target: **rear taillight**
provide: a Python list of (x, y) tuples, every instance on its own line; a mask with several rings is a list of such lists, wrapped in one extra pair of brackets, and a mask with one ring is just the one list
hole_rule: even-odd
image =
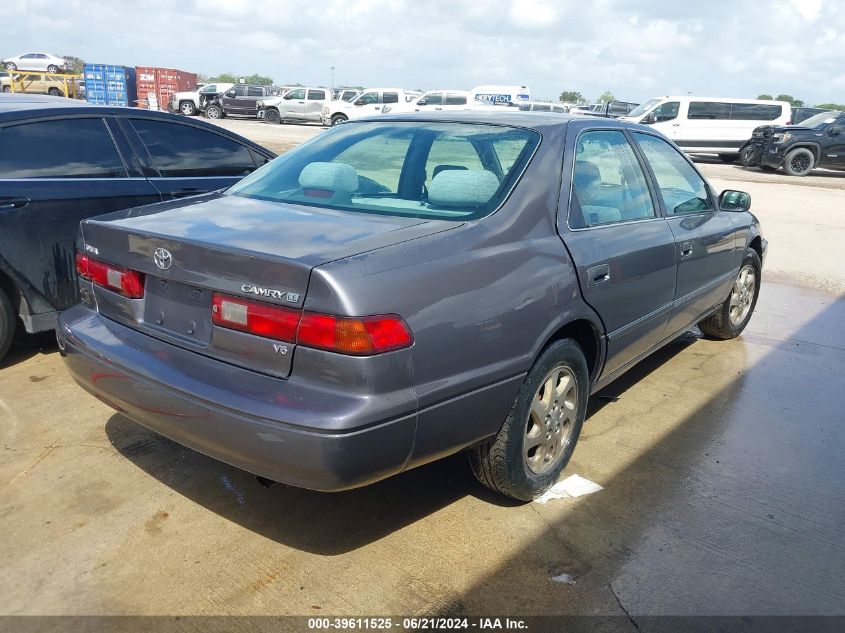
[(144, 274), (139, 272), (97, 260), (83, 253), (76, 253), (76, 267), (77, 273), (80, 277), (128, 298), (136, 299), (144, 297)]
[(300, 311), (287, 308), (278, 307), (265, 303), (236, 298), (219, 294), (214, 294), (212, 304), (212, 319), (213, 323), (220, 326), (291, 343), (295, 342), (297, 329), (300, 318)]
[(297, 336), (297, 344), (346, 354), (361, 355), (375, 354), (410, 346), (413, 340), (410, 332), (403, 320), (395, 315), (383, 315), (360, 318), (352, 318), (310, 313), (305, 312), (302, 317)]
[(405, 322), (398, 315), (384, 315), (352, 318), (305, 312), (225, 295), (213, 294), (212, 320), (215, 325), (278, 340), (349, 355), (371, 355), (411, 346), (413, 338)]

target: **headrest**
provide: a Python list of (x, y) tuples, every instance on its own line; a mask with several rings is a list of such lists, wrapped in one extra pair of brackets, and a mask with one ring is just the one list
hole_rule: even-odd
[(316, 189), (329, 190), (338, 193), (351, 193), (357, 190), (359, 185), (359, 179), (356, 170), (350, 165), (343, 163), (321, 162), (311, 162), (302, 169), (299, 178), (299, 185), (305, 189)]
[(428, 194), (430, 203), (437, 205), (454, 206), (480, 205), (488, 202), (499, 188), (499, 181), (495, 173), (485, 170), (456, 170), (450, 169), (439, 172), (432, 180)]

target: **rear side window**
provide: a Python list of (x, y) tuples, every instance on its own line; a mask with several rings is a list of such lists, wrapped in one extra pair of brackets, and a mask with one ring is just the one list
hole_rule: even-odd
[(99, 118), (73, 119), (34, 122), (0, 128), (0, 178), (105, 178), (126, 177), (126, 170), (104, 121)]
[(264, 96), (264, 91), (262, 88), (258, 87), (248, 87), (247, 90), (247, 96)]
[(131, 123), (149, 152), (153, 165), (163, 177), (234, 176), (243, 176), (255, 170), (255, 164), (248, 148), (232, 140), (212, 132), (186, 125), (146, 119), (131, 119)]
[(445, 105), (466, 105), (467, 99), (465, 95), (461, 95), (448, 93), (445, 99)]
[(731, 104), (723, 102), (701, 102), (691, 101), (689, 104), (688, 115), (687, 119), (731, 119)]
[(326, 96), (326, 92), (323, 90), (308, 90), (308, 100), (325, 100)]
[(587, 131), (577, 139), (573, 175), (573, 193), (570, 208), (569, 224), (571, 228), (584, 228), (629, 221), (653, 218), (656, 214), (646, 179), (634, 152), (623, 132), (616, 130)]
[(635, 137), (651, 167), (668, 215), (676, 215), (705, 212), (713, 209), (705, 183), (696, 171), (677, 150), (664, 140), (647, 134), (635, 133)]
[(390, 103), (398, 103), (399, 99), (398, 98), (398, 93), (394, 92), (383, 92), (383, 103), (387, 104)]
[(774, 120), (782, 116), (783, 107), (781, 105), (749, 104), (733, 103), (731, 111), (731, 119), (738, 120), (750, 120), (769, 121)]

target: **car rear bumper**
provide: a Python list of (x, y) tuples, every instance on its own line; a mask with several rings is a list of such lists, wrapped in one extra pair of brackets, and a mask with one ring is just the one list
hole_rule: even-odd
[(88, 392), (131, 419), (185, 446), (263, 477), (300, 487), (324, 491), (337, 491), (368, 484), (401, 471), (411, 457), (418, 415), (414, 411), (399, 415), (386, 413), (385, 419), (372, 421), (372, 411), (367, 412), (368, 424), (340, 432), (302, 425), (303, 414), (323, 423), (330, 418), (349, 418), (349, 411), (374, 398), (339, 397), (336, 393), (242, 369), (160, 341), (107, 319), (81, 304), (60, 314), (57, 330), (60, 351), (73, 378)]

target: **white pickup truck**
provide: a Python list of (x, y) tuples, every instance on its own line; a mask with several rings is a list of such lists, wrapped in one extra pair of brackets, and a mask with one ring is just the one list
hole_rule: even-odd
[(421, 92), (394, 88), (371, 88), (363, 91), (357, 98), (350, 102), (334, 100), (323, 106), (321, 110), (321, 118), (324, 125), (336, 125), (345, 121), (373, 115), (381, 113), (382, 109), (385, 105), (398, 104), (405, 104), (420, 96)]
[(185, 115), (191, 116), (199, 113), (200, 105), (200, 96), (210, 94), (223, 94), (235, 85), (231, 83), (214, 83), (208, 84), (195, 91), (177, 92), (173, 93), (168, 104), (168, 110), (175, 112), (180, 112)]

